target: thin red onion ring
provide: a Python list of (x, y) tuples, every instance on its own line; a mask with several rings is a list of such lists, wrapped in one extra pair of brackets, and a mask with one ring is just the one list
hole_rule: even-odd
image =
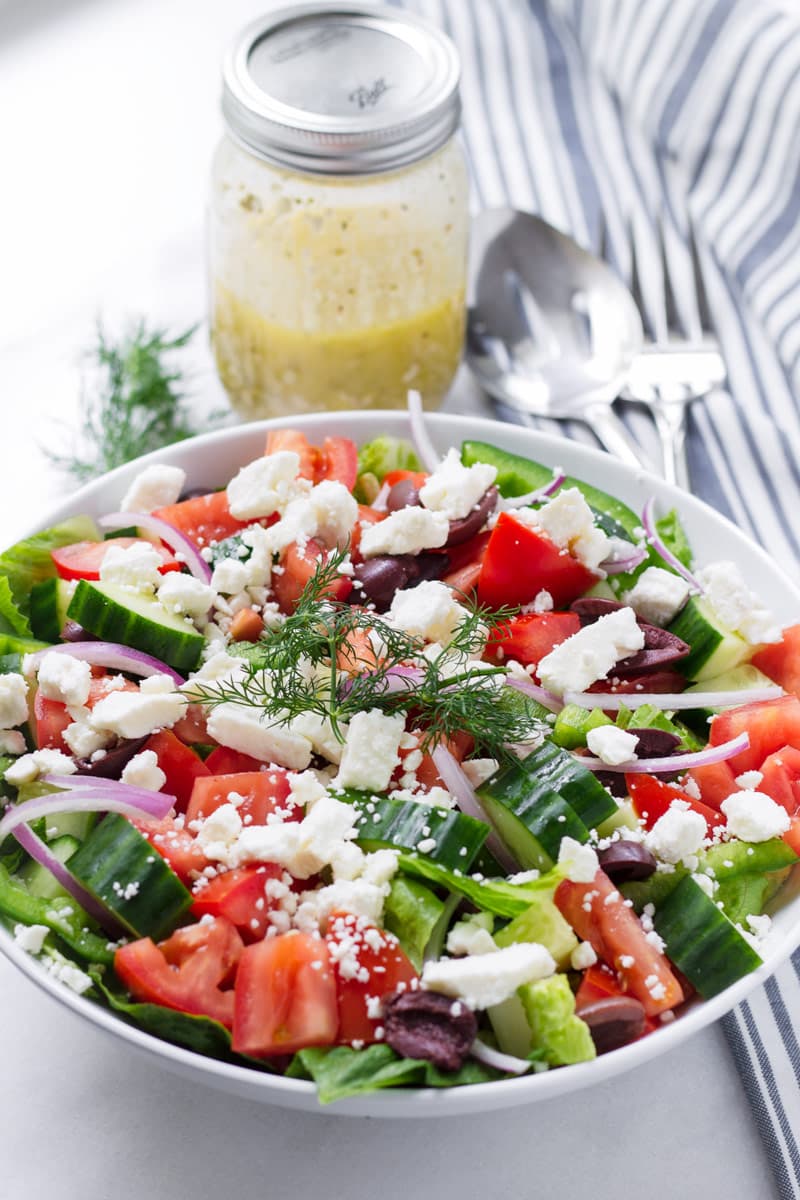
[(428, 472), (434, 472), (441, 462), (441, 456), (436, 451), (425, 426), (421, 394), (415, 390), (409, 390), (407, 394), (407, 400), (412, 439), (418, 456), (423, 465)]
[(173, 525), (148, 513), (132, 512), (117, 512), (99, 518), (97, 523), (101, 528), (111, 530), (136, 526), (155, 535), (166, 544), (185, 565), (190, 573), (196, 578), (205, 583), (209, 582), (212, 574), (210, 566), (203, 558), (195, 544)]
[(135, 817), (146, 815), (162, 819), (177, 802), (173, 795), (143, 789), (109, 780), (67, 776), (44, 775), (40, 782), (65, 790), (36, 797), (26, 802), (8, 807), (0, 821), (0, 839), (31, 820), (61, 813), (107, 811)]
[(431, 756), (442, 779), (460, 811), (488, 825), (490, 831), (485, 843), (487, 848), (506, 873), (515, 873), (519, 868), (519, 864), (496, 833), (469, 780), (458, 762), (445, 745), (439, 743), (432, 751)]
[(559, 468), (554, 468), (553, 478), (548, 484), (524, 494), (520, 495), (500, 498), (497, 505), (498, 509), (506, 511), (511, 509), (529, 506), (540, 500), (547, 498), (560, 488), (566, 479), (566, 474)]
[(531, 1070), (532, 1066), (530, 1061), (506, 1054), (499, 1051), (476, 1038), (472, 1045), (470, 1052), (471, 1056), (486, 1065), (514, 1075), (521, 1075)]
[(142, 677), (147, 677), (157, 674), (164, 674), (172, 678), (177, 687), (184, 683), (185, 679), (165, 663), (152, 656), (120, 644), (98, 641), (84, 641), (71, 643), (54, 645), (26, 656), (26, 665), (36, 669), (45, 655), (54, 652), (68, 655), (95, 665), (123, 671)]
[(655, 497), (650, 497), (646, 502), (642, 511), (642, 524), (645, 530), (646, 538), (659, 557), (685, 579), (696, 593), (702, 593), (703, 589), (698, 580), (668, 548), (658, 533), (654, 513)]
[(747, 703), (775, 699), (784, 695), (783, 689), (778, 685), (724, 692), (648, 693), (644, 692), (622, 693), (565, 692), (563, 698), (564, 704), (573, 704), (586, 708), (596, 708), (606, 711), (616, 711), (624, 707), (634, 709), (647, 705), (666, 710), (683, 710), (699, 708), (723, 708), (734, 707)]
[(642, 546), (633, 546), (631, 553), (621, 558), (609, 558), (600, 563), (600, 570), (604, 571), (606, 575), (611, 575), (630, 571), (642, 563), (647, 557), (647, 549)]
[(564, 704), (558, 697), (546, 689), (532, 682), (526, 682), (517, 678), (507, 677), (505, 682), (507, 686), (513, 687), (530, 696), (551, 711), (558, 712), (563, 708)]
[(606, 763), (602, 759), (583, 755), (574, 755), (575, 759), (582, 765), (592, 770), (634, 774), (643, 773), (652, 774), (677, 772), (725, 761), (750, 746), (749, 733), (743, 732), (736, 737), (717, 746), (706, 748), (702, 751), (648, 759), (636, 759), (616, 765)]
[(70, 894), (77, 903), (107, 931), (118, 935), (120, 928), (106, 908), (95, 899), (54, 855), (47, 844), (41, 839), (26, 825), (22, 824), (13, 830), (13, 835), (17, 841), (35, 861), (48, 870), (62, 887)]

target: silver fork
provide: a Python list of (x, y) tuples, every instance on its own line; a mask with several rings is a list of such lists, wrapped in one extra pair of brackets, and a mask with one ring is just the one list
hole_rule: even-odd
[(658, 434), (662, 453), (664, 477), (669, 482), (689, 490), (690, 480), (686, 448), (687, 410), (693, 402), (705, 396), (726, 380), (726, 369), (714, 333), (694, 230), (690, 222), (688, 245), (675, 236), (679, 251), (667, 251), (667, 232), (663, 218), (654, 223), (657, 252), (647, 280), (643, 279), (635, 230), (630, 231), (631, 260), (629, 286), (640, 312), (648, 341), (633, 363), (620, 398), (641, 403), (650, 409)]

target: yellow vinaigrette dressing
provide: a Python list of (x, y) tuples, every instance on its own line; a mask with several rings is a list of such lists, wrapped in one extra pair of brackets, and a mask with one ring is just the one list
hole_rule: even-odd
[(427, 405), (441, 401), (460, 361), (464, 330), (468, 221), (468, 185), (463, 155), (454, 135), (458, 119), (458, 65), (451, 43), (436, 29), (396, 10), (364, 5), (361, 9), (281, 10), (246, 30), (226, 61), (223, 109), (230, 128), (215, 156), (210, 213), (211, 332), (217, 367), (234, 409), (247, 419), (304, 411), (401, 406), (410, 386), (420, 391)]

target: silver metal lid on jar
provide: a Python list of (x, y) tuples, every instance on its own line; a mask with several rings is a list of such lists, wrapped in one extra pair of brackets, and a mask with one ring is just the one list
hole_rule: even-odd
[(458, 54), (449, 38), (432, 24), (412, 14), (378, 4), (307, 3), (275, 10), (249, 25), (231, 46), (223, 65), (223, 113), (232, 136), (255, 154), (274, 163), (306, 172), (337, 175), (362, 174), (398, 169), (430, 154), (444, 144), (457, 128), (460, 114)]

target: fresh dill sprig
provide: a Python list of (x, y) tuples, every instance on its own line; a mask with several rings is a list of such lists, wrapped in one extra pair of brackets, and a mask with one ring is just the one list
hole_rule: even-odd
[(188, 345), (196, 329), (192, 328), (170, 337), (164, 329), (149, 329), (144, 321), (140, 321), (117, 341), (108, 338), (102, 326), (98, 326), (96, 344), (88, 356), (89, 367), (82, 380), (80, 400), (80, 429), (74, 452), (68, 455), (48, 454), (54, 464), (80, 481), (86, 481), (144, 454), (187, 438), (200, 431), (192, 426), (182, 387), (187, 374), (173, 362), (174, 356)]
[(376, 708), (387, 714), (410, 713), (420, 733), (423, 750), (460, 732), (472, 735), (478, 752), (507, 762), (512, 744), (527, 741), (538, 728), (536, 708), (515, 693), (512, 703), (507, 703), (502, 684), (506, 669), (473, 659), (482, 650), (489, 628), (514, 616), (515, 609), (490, 610), (471, 603), (465, 605), (465, 613), (448, 646), (433, 654), (422, 639), (397, 629), (374, 611), (328, 599), (331, 584), (338, 578), (347, 557), (347, 549), (332, 552), (325, 560), (320, 560), (295, 609), (280, 626), (264, 634), (243, 675), (193, 689), (193, 695), (209, 706), (230, 702), (260, 709), (264, 717), (286, 724), (302, 714), (312, 713), (329, 722), (336, 739), (345, 740), (342, 726), (358, 712)]

